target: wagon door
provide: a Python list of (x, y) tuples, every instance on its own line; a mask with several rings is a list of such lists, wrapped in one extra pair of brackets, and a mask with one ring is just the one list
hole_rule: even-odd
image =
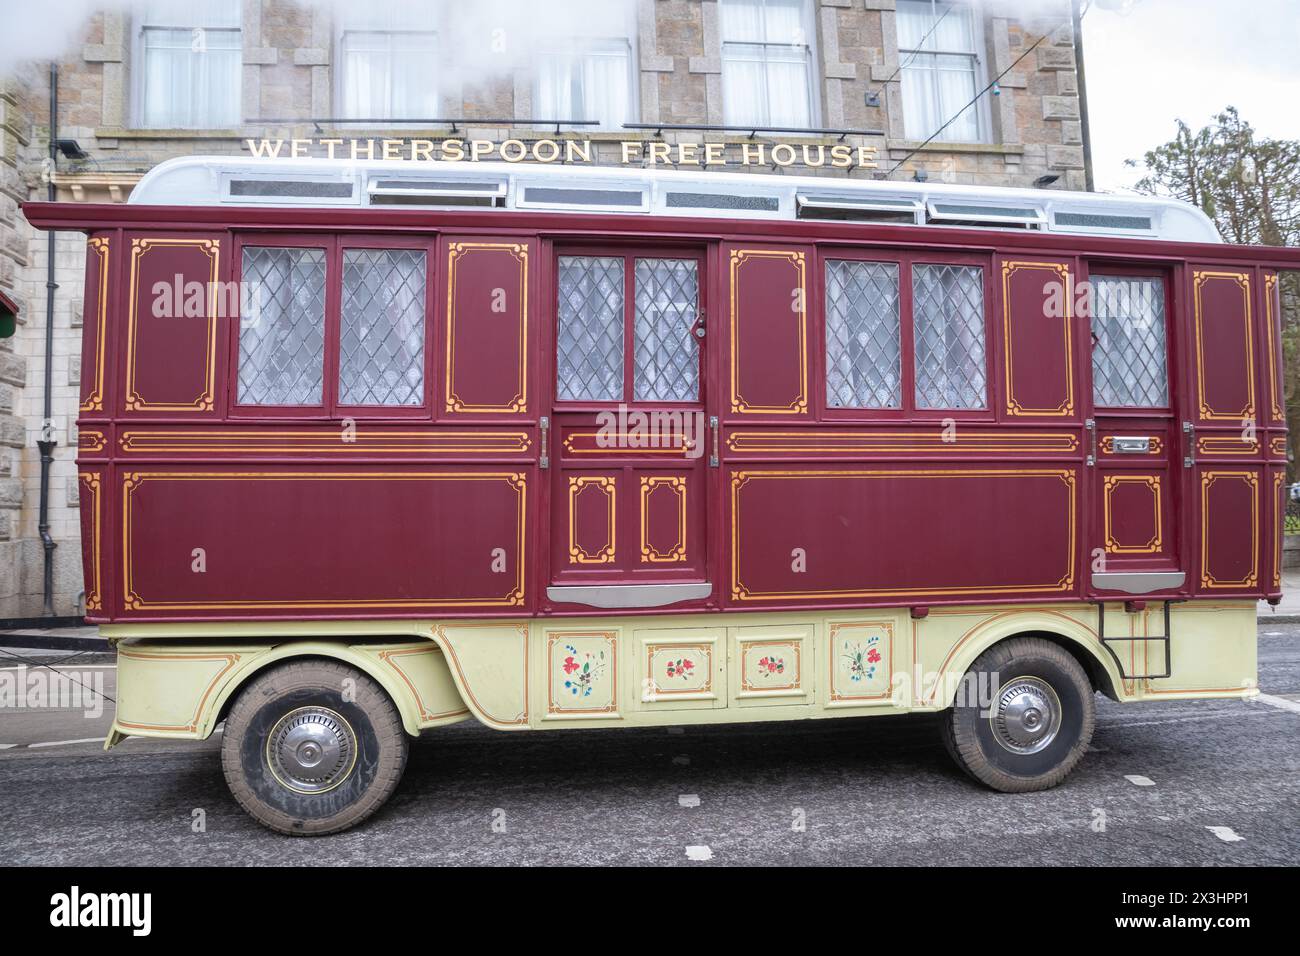
[(1178, 518), (1182, 487), (1181, 434), (1171, 382), (1172, 361), (1169, 280), (1161, 271), (1144, 272), (1094, 265), (1091, 271), (1091, 406), (1087, 434), (1093, 486), (1089, 542), (1091, 594), (1112, 600), (1134, 596), (1172, 596), (1184, 586)]
[(560, 249), (555, 257), (553, 413), (549, 425), (551, 579), (547, 597), (555, 605), (609, 608), (641, 608), (700, 603), (708, 598), (706, 498), (710, 424), (706, 416), (704, 360), (705, 312), (703, 298), (705, 257), (693, 251), (613, 252), (604, 246), (600, 250)]

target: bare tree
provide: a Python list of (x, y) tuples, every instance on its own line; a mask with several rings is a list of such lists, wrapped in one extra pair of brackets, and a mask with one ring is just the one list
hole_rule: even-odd
[[(1244, 244), (1300, 246), (1300, 141), (1263, 138), (1230, 105), (1211, 124), (1196, 132), (1179, 119), (1175, 139), (1146, 153), (1142, 162), (1147, 174), (1136, 184), (1140, 192), (1177, 198), (1202, 208), (1214, 221), (1226, 241)], [(1300, 445), (1300, 272), (1290, 271), (1280, 274), (1285, 397), (1291, 447), (1288, 481), (1295, 481), (1296, 448)], [(1129, 160), (1128, 165), (1136, 167), (1139, 161)]]

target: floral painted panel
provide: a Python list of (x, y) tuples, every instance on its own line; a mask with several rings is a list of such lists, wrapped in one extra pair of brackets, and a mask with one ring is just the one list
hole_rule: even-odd
[(800, 690), (802, 686), (802, 672), (803, 640), (792, 640), (746, 641), (740, 642), (741, 656), (741, 694), (761, 694), (766, 692)]
[(891, 694), (893, 629), (893, 622), (850, 622), (846, 623), (832, 623), (829, 628), (830, 674), (830, 701), (888, 702)]
[(549, 678), (548, 695), (548, 712), (553, 715), (612, 714), (617, 711), (617, 637), (612, 632), (550, 632), (547, 637)]
[(646, 674), (648, 679), (647, 695), (652, 699), (689, 695), (696, 697), (707, 695), (711, 696), (713, 691), (713, 643), (686, 644), (682, 643), (667, 643), (659, 644), (648, 642), (644, 645), (647, 658)]

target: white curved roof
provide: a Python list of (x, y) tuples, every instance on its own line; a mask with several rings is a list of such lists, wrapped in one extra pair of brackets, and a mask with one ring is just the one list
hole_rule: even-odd
[(481, 207), (499, 209), (756, 219), (845, 218), (850, 220), (1039, 230), (1050, 233), (1119, 236), (1211, 243), (1222, 242), (1212, 221), (1201, 210), (1184, 203), (1154, 197), (858, 179), (625, 167), (399, 160), (259, 159), (231, 157), (184, 157), (167, 161), (151, 169), (132, 190), (130, 203), (152, 205), (323, 206), (329, 207), (412, 206), (427, 208)]

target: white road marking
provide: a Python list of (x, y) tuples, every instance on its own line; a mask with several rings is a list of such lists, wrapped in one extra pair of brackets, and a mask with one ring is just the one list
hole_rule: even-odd
[(13, 748), (19, 745), (15, 744), (0, 744), (0, 750), (9, 749)]
[(1286, 698), (1268, 694), (1261, 693), (1254, 699), (1257, 701), (1275, 708), (1291, 712), (1300, 714), (1300, 703), (1290, 700)]
[(1225, 842), (1237, 842), (1244, 841), (1244, 837), (1237, 834), (1231, 827), (1221, 826), (1206, 826), (1205, 828), (1210, 831), (1221, 840)]
[(710, 861), (713, 857), (713, 853), (710, 847), (706, 845), (695, 845), (685, 847), (686, 856), (689, 860), (696, 861)]
[(673, 757), (672, 761), (674, 765), (685, 766), (690, 765), (690, 757), (686, 755), (678, 755)]
[(691, 808), (700, 806), (700, 799), (698, 795), (692, 794), (684, 794), (678, 796), (678, 803), (680, 807)]
[(34, 669), (38, 668), (43, 669), (64, 667), (79, 670), (115, 669), (117, 664), (103, 664), (95, 665), (89, 664), (81, 665), (74, 662), (70, 662), (65, 664), (61, 663), (43, 664), (23, 664), (0, 667), (0, 670), (13, 670)]
[(27, 745), (28, 749), (32, 749), (57, 746), (70, 745), (89, 743), (103, 743), (103, 737), (97, 737), (95, 738), (87, 738), (47, 742), (32, 743)]
[(1208, 720), (1233, 720), (1252, 717), (1270, 717), (1276, 715), (1265, 711), (1234, 710), (1218, 713), (1197, 715), (1144, 721), (1133, 721), (1121, 719), (1108, 719), (1104, 721), (1098, 721), (1098, 727), (1106, 729), (1115, 728), (1120, 728), (1124, 729), (1136, 727), (1165, 725)]
[(1125, 779), (1136, 786), (1144, 787), (1155, 786), (1155, 782), (1146, 776), (1138, 775), (1125, 775)]

